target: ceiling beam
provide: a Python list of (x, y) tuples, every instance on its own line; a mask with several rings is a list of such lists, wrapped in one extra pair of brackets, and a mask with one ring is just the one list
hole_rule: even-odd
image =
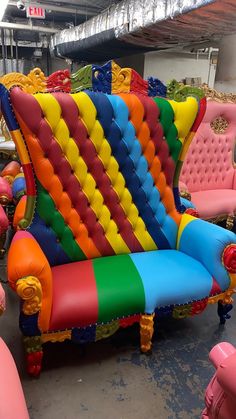
[(22, 24), (6, 22), (0, 22), (0, 28), (4, 29), (23, 30), (33, 31), (38, 32), (45, 33), (54, 34), (60, 30), (58, 29), (45, 26), (37, 26)]
[[(51, 3), (40, 3), (38, 0), (37, 2), (31, 1), (29, 2), (25, 1), (27, 7), (27, 4), (34, 7), (41, 7), (44, 9), (67, 14), (73, 13), (72, 14), (89, 16), (93, 16), (97, 13), (95, 11), (87, 10), (86, 8), (82, 8), (75, 5), (75, 7), (69, 7), (54, 5)], [(8, 3), (9, 6), (16, 6), (17, 4), (17, 0), (9, 0)]]

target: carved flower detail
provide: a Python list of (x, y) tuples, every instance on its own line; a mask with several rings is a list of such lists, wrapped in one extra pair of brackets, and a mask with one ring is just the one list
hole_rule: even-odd
[(227, 246), (223, 254), (223, 262), (225, 267), (228, 271), (232, 273), (236, 273), (236, 245), (234, 244), (230, 244), (232, 245)]
[(212, 121), (210, 125), (213, 131), (217, 134), (223, 134), (225, 132), (229, 125), (229, 122), (224, 118), (220, 116), (219, 116)]

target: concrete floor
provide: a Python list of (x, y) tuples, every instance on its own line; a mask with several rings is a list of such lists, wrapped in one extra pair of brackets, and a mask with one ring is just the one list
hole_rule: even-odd
[(139, 353), (139, 335), (137, 326), (119, 331), (111, 338), (81, 347), (69, 342), (54, 344), (45, 344), (44, 349), (44, 364), (40, 379), (32, 379), (27, 376), (24, 369), (24, 360), (21, 336), (18, 326), (18, 302), (13, 292), (5, 286), (7, 297), (7, 310), (0, 319), (0, 333), (10, 349), (16, 362), (22, 382), (31, 419), (186, 419), (199, 419), (204, 405), (204, 391), (214, 370), (208, 360), (208, 353), (212, 346), (221, 341), (228, 341), (236, 345), (236, 321), (234, 312), (232, 319), (228, 321), (225, 327), (219, 326), (215, 307), (210, 307), (201, 315), (185, 320), (163, 319), (158, 322), (154, 339), (153, 352), (150, 357)]

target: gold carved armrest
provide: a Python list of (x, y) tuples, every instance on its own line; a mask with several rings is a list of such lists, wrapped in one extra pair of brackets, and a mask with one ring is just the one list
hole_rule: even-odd
[(20, 279), (16, 282), (16, 291), (19, 296), (23, 301), (23, 310), (24, 314), (29, 315), (35, 314), (36, 313), (41, 310), (42, 304), (42, 287), (40, 282), (36, 277), (32, 276), (27, 276), (27, 277)]

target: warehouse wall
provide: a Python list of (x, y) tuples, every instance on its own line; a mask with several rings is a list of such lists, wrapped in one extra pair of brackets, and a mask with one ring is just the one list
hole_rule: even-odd
[(214, 83), (216, 68), (216, 64), (212, 64), (206, 55), (202, 56), (200, 55), (197, 60), (196, 54), (168, 52), (152, 52), (145, 54), (144, 71), (144, 79), (151, 75), (158, 78), (165, 83), (166, 83), (172, 79), (175, 79), (179, 81), (187, 77), (196, 78), (201, 77), (202, 82), (208, 83), (210, 87), (214, 87)]
[(215, 88), (220, 91), (228, 93), (232, 93), (236, 94), (236, 52), (235, 54), (236, 49), (235, 45), (236, 41), (236, 34), (227, 36), (222, 39), (219, 46), (219, 56), (217, 70), (216, 75), (216, 79)]

